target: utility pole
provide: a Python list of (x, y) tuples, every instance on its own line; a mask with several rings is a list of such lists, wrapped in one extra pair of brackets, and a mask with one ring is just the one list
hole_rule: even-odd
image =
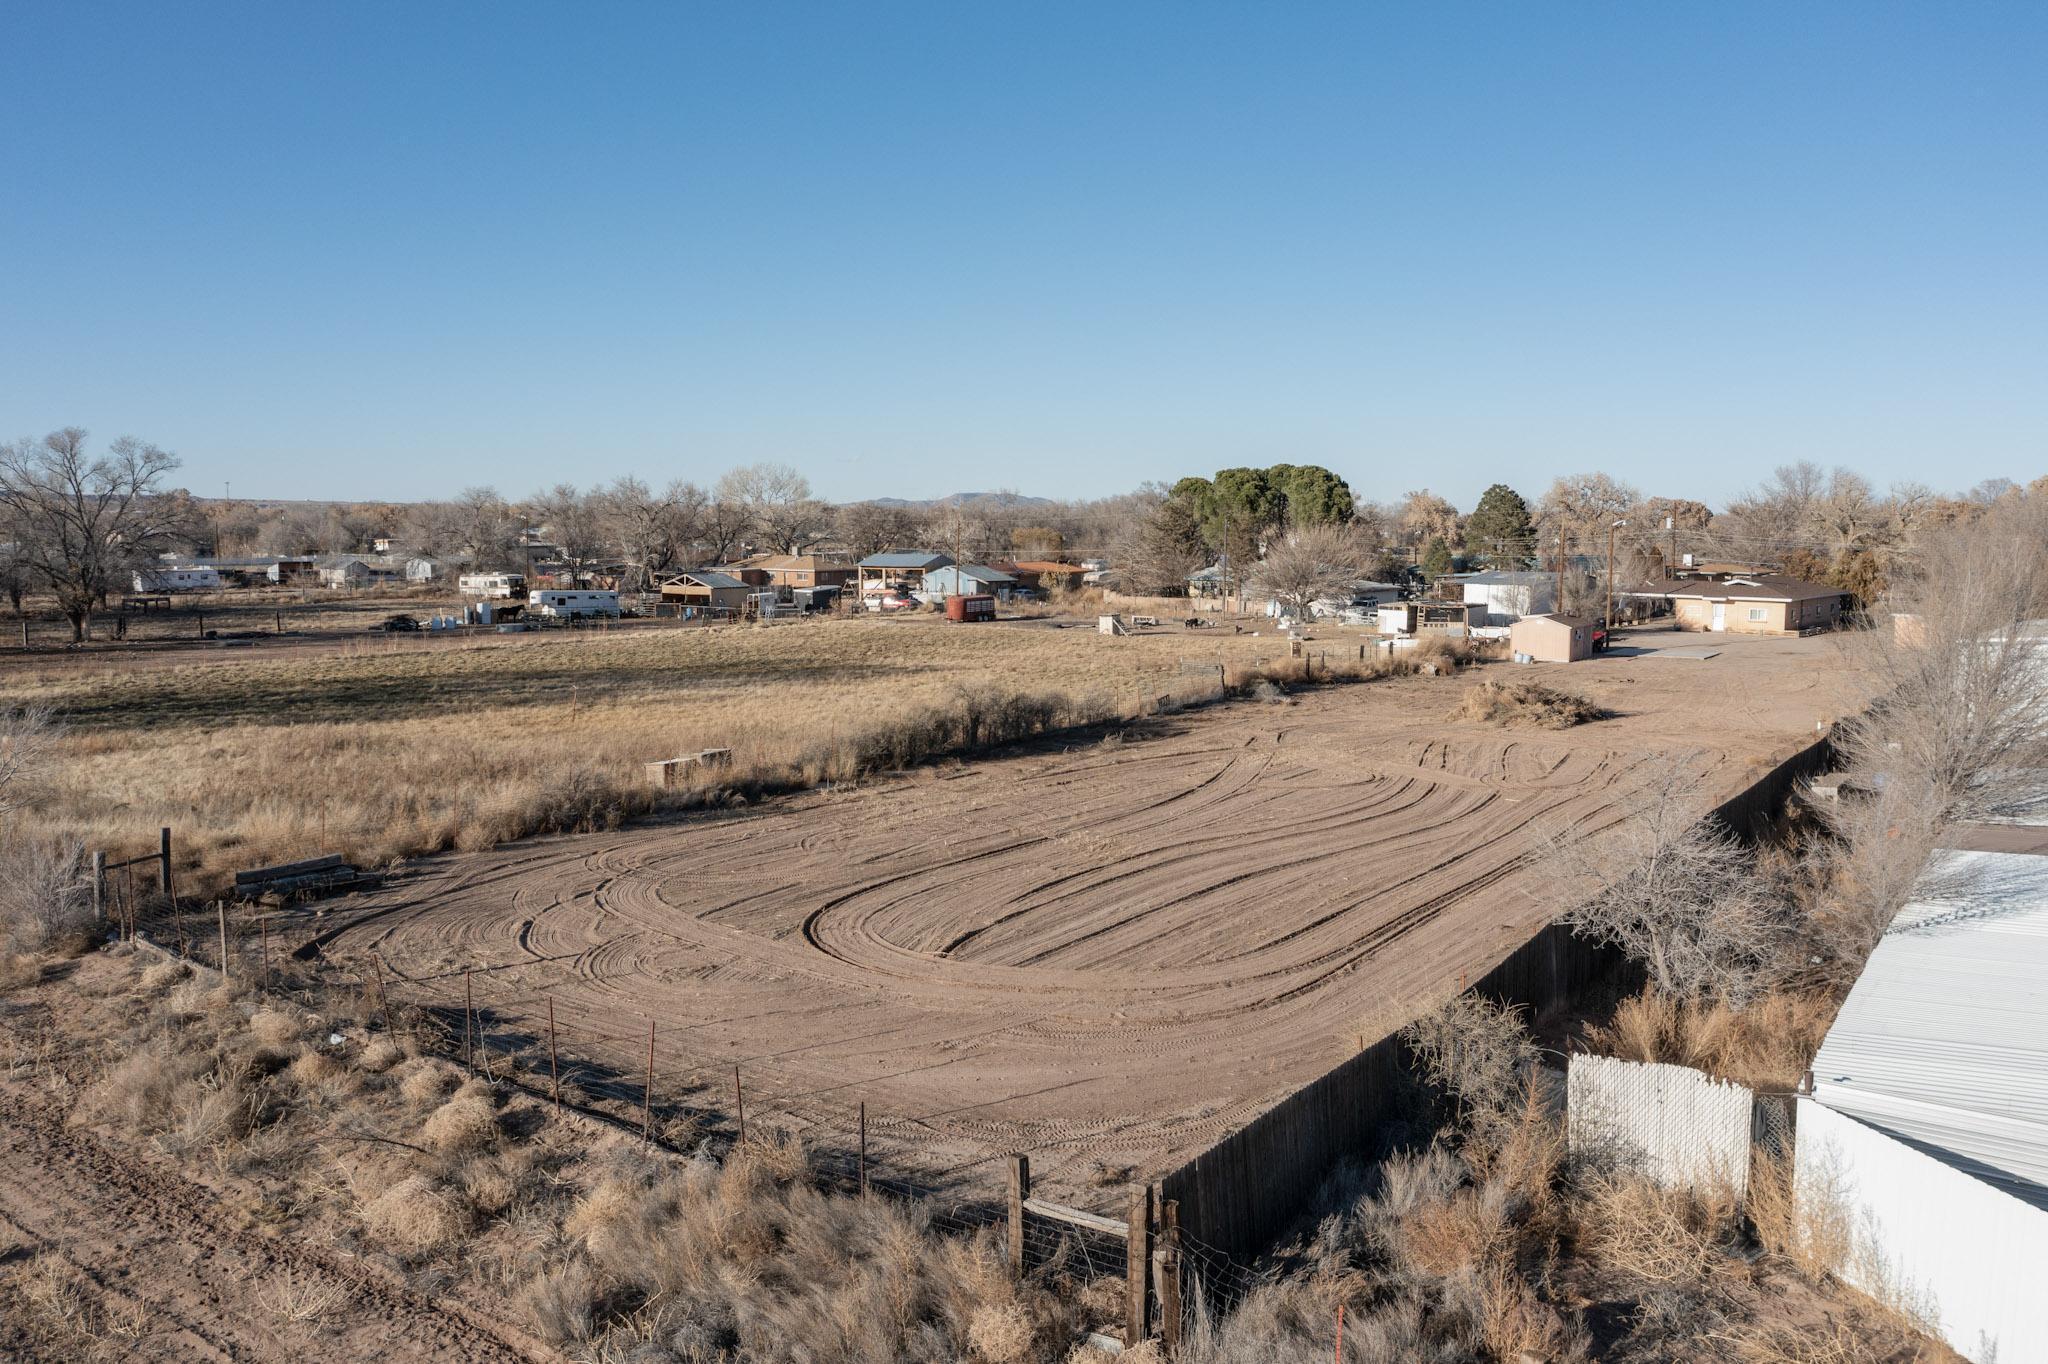
[(1619, 519), (1612, 522), (1609, 529), (1609, 541), (1606, 568), (1606, 602), (1605, 623), (1610, 645), (1614, 622), (1614, 590), (1613, 586), (1616, 530), (1627, 523), (1625, 519)]
[(1677, 573), (1676, 530), (1676, 498), (1669, 499), (1669, 513), (1666, 519), (1666, 526), (1669, 533), (1669, 549), (1666, 568), (1666, 578), (1675, 578)]
[(1557, 539), (1556, 564), (1556, 597), (1555, 610), (1561, 613), (1565, 610), (1565, 543), (1564, 522), (1560, 517)]

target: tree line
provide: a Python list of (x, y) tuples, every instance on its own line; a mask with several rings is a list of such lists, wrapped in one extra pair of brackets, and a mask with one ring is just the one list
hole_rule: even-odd
[(1552, 568), (1560, 556), (1606, 558), (1611, 536), (1616, 581), (1636, 583), (1671, 571), (1674, 554), (1768, 564), (1873, 601), (1894, 577), (1912, 571), (1932, 533), (1980, 518), (2025, 491), (2006, 479), (1951, 497), (1908, 483), (1880, 492), (1853, 470), (1789, 464), (1718, 512), (1693, 499), (1649, 495), (1603, 472), (1564, 475), (1533, 501), (1503, 483), (1489, 486), (1468, 513), (1426, 487), (1389, 502), (1359, 497), (1341, 476), (1319, 465), (1240, 466), (1103, 499), (1056, 501), (1003, 494), (921, 505), (879, 499), (835, 504), (817, 496), (803, 473), (783, 463), (752, 464), (731, 470), (707, 486), (676, 479), (658, 487), (630, 475), (584, 489), (564, 482), (515, 501), (486, 486), (428, 503), (275, 504), (200, 500), (168, 483), (180, 460), (149, 442), (123, 436), (95, 455), (79, 427), (0, 446), (0, 582), (19, 612), (27, 592), (48, 592), (83, 640), (90, 617), (138, 566), (174, 552), (249, 556), (368, 552), (376, 545), (481, 569), (522, 566), (530, 541), (540, 537), (574, 563), (622, 569), (630, 587), (667, 572), (726, 563), (747, 553), (828, 551), (856, 558), (896, 548), (929, 548), (966, 563), (1015, 558), (1107, 557), (1119, 588), (1143, 595), (1183, 591), (1190, 573), (1216, 565), (1227, 591), (1253, 585), (1301, 605), (1359, 579), (1441, 574), (1455, 567)]

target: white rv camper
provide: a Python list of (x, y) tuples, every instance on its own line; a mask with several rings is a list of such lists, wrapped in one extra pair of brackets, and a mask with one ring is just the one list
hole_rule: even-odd
[(528, 609), (533, 614), (561, 619), (602, 618), (618, 618), (622, 612), (617, 591), (594, 590), (538, 589), (528, 595)]
[(526, 595), (525, 580), (521, 573), (494, 573), (464, 573), (458, 578), (458, 589), (463, 596), (487, 599), (511, 599)]

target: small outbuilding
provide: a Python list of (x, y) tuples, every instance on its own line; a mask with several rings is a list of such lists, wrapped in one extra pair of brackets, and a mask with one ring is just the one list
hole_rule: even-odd
[(1593, 651), (1594, 622), (1587, 618), (1552, 613), (1524, 616), (1510, 626), (1510, 641), (1512, 652), (1538, 662), (1575, 662), (1589, 658)]
[(737, 614), (745, 609), (752, 590), (747, 584), (728, 574), (716, 570), (698, 569), (669, 575), (663, 578), (659, 587), (663, 603)]
[(1019, 593), (1021, 585), (1014, 575), (985, 565), (968, 564), (937, 567), (925, 573), (914, 591), (927, 600), (937, 602), (956, 595), (983, 595), (1006, 600)]

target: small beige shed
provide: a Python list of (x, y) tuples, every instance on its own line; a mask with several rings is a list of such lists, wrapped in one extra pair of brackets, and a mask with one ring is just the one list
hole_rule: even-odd
[(1594, 623), (1587, 618), (1558, 614), (1527, 615), (1510, 626), (1511, 649), (1514, 653), (1526, 655), (1538, 662), (1573, 662), (1590, 658), (1592, 651)]

